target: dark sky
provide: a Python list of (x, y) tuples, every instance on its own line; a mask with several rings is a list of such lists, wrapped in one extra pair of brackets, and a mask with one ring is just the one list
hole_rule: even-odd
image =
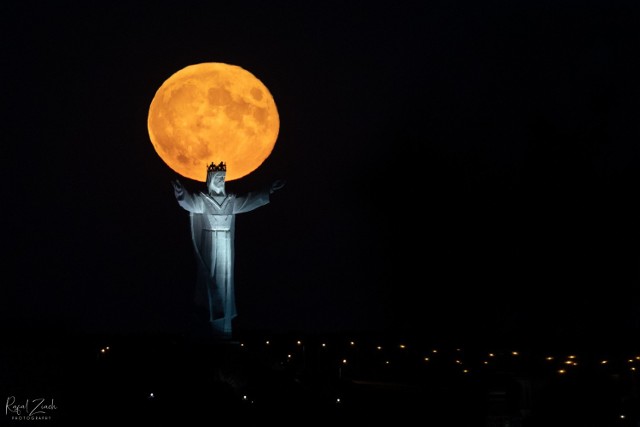
[[(178, 176), (155, 153), (146, 129), (148, 106), (161, 83), (180, 68), (200, 62), (224, 62), (241, 66), (260, 78), (274, 96), (282, 124), (273, 154), (252, 175), (227, 185), (239, 193), (284, 177), (288, 183), (266, 207), (237, 217), (236, 246), (237, 331), (392, 331), (439, 336), (474, 335), (608, 335), (637, 326), (640, 317), (638, 204), (640, 115), (640, 6), (635, 1), (463, 1), (431, 2), (324, 1), (320, 2), (134, 2), (38, 3), (7, 1), (0, 6), (2, 101), (3, 258), (0, 291), (1, 320), (6, 329), (43, 327), (66, 332), (112, 333), (181, 331), (192, 322), (195, 267), (186, 214), (175, 202), (170, 181)], [(201, 190), (203, 184), (183, 179), (188, 189)]]

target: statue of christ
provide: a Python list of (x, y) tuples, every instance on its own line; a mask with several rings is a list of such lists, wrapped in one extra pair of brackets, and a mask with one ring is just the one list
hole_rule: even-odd
[(196, 302), (208, 306), (210, 324), (215, 335), (223, 339), (230, 339), (232, 334), (232, 320), (236, 315), (234, 287), (234, 249), (235, 215), (253, 210), (270, 203), (270, 194), (284, 186), (284, 180), (275, 180), (269, 188), (260, 191), (250, 192), (245, 195), (238, 195), (225, 192), (226, 165), (222, 162), (216, 166), (213, 162), (208, 166), (206, 183), (208, 192), (189, 193), (178, 180), (173, 181), (175, 196), (180, 206), (190, 213), (191, 236), (196, 255), (198, 265), (196, 291)]

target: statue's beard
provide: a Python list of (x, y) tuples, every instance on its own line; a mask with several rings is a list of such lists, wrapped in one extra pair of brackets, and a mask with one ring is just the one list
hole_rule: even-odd
[(225, 189), (224, 186), (220, 186), (210, 185), (208, 189), (210, 195), (222, 195), (225, 193)]

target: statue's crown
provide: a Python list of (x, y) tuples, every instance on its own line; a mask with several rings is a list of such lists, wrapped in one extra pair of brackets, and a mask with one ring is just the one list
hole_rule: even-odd
[(217, 165), (213, 162), (208, 166), (207, 171), (208, 173), (213, 172), (218, 172), (223, 171), (221, 172), (226, 172), (226, 164), (223, 162), (225, 161), (222, 161)]

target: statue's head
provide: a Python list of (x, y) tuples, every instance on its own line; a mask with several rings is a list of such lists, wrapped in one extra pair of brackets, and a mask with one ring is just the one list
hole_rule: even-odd
[(207, 178), (206, 182), (208, 190), (210, 194), (225, 194), (225, 190), (226, 164), (222, 161), (217, 165), (212, 162), (207, 169)]

